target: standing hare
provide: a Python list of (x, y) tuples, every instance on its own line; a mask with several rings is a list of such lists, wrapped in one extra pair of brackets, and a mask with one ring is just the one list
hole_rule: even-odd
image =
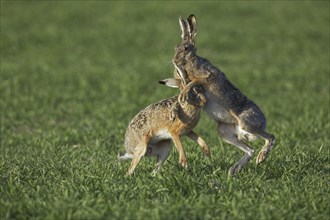
[[(257, 164), (263, 162), (273, 147), (275, 142), (274, 136), (265, 132), (266, 122), (266, 118), (258, 106), (254, 102), (250, 100), (228, 80), (226, 76), (206, 59), (196, 55), (195, 40), (197, 24), (196, 19), (194, 15), (190, 15), (186, 21), (180, 17), (179, 21), (182, 32), (182, 43), (176, 46), (173, 62), (186, 71), (188, 80), (198, 82), (202, 85), (205, 91), (205, 96), (207, 100), (204, 110), (217, 122), (218, 128), (218, 133), (226, 142), (235, 146), (244, 151), (245, 155), (232, 166), (229, 170), (229, 175), (233, 175), (239, 172), (241, 168), (245, 166), (252, 157), (255, 151), (247, 144), (243, 141), (252, 141), (258, 138), (263, 138), (266, 144), (263, 146), (256, 159)], [(174, 72), (174, 79), (168, 79), (161, 81), (168, 86), (173, 87), (179, 87), (180, 78)]]
[(190, 138), (198, 143), (206, 156), (210, 156), (209, 148), (203, 139), (193, 131), (199, 120), (201, 107), (205, 105), (206, 101), (204, 93), (203, 87), (193, 82), (187, 84), (182, 75), (187, 74), (175, 65), (178, 75), (181, 79), (181, 87), (182, 89), (179, 95), (171, 97), (150, 105), (138, 113), (130, 122), (126, 131), (125, 138), (125, 143), (126, 153), (118, 159), (132, 159), (130, 167), (128, 171), (128, 175), (131, 175), (142, 157), (145, 156), (153, 156), (157, 157), (157, 162), (153, 174), (155, 174), (159, 171), (171, 152), (172, 146), (171, 139), (173, 141), (179, 153), (179, 162), (183, 167), (187, 167), (187, 159), (182, 145), (180, 140), (180, 136), (186, 135)]

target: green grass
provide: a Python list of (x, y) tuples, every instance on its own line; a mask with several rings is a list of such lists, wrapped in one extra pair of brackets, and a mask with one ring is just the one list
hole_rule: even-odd
[[(329, 61), (329, 2), (305, 2), (287, 1), (265, 2), (169, 2), (89, 2), (83, 1), (41, 2), (1, 1), (1, 85), (0, 218), (5, 219), (318, 219), (326, 219), (330, 216), (329, 139), (330, 128), (329, 107), (330, 102)], [(174, 69), (171, 63), (175, 45), (180, 42), (180, 31), (177, 19), (180, 14), (185, 17), (194, 12), (198, 20), (197, 46), (199, 55), (206, 57), (226, 73), (230, 80), (261, 107), (267, 117), (267, 131), (277, 136), (276, 146), (265, 163), (257, 167), (252, 160), (236, 178), (227, 177), (227, 169), (242, 156), (242, 152), (224, 142), (217, 136), (215, 123), (204, 113), (196, 129), (211, 147), (212, 159), (206, 160), (196, 144), (187, 139), (183, 139), (189, 162), (188, 171), (178, 166), (178, 154), (173, 151), (162, 172), (154, 178), (150, 174), (155, 160), (143, 159), (132, 177), (124, 177), (130, 162), (117, 163), (117, 152), (123, 152), (124, 132), (131, 118), (141, 109), (153, 102), (174, 95), (179, 91), (158, 85), (158, 80), (169, 77)], [(257, 152), (263, 142), (252, 143)]]

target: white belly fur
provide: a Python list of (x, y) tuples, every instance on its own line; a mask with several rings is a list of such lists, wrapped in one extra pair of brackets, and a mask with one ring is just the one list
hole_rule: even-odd
[(234, 122), (231, 115), (230, 114), (223, 106), (216, 102), (211, 100), (208, 100), (207, 104), (204, 107), (204, 109), (214, 120), (223, 122), (227, 123), (231, 123)]
[(166, 129), (161, 129), (151, 138), (150, 142), (151, 144), (156, 143), (157, 143), (162, 140), (171, 139), (172, 139), (171, 133), (167, 131), (169, 130)]

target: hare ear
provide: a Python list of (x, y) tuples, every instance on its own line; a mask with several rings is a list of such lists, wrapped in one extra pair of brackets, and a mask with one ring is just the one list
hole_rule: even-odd
[(187, 40), (189, 37), (188, 25), (186, 21), (180, 16), (179, 18), (179, 22), (182, 33), (181, 36), (182, 40)]
[(189, 34), (192, 41), (193, 42), (194, 42), (196, 34), (197, 34), (197, 20), (195, 16), (194, 15), (190, 15), (187, 20), (188, 21), (189, 29)]
[(179, 88), (180, 87), (181, 81), (180, 79), (168, 78), (166, 79), (158, 81), (160, 82), (158, 83), (163, 84), (169, 87), (175, 88)]
[(189, 81), (187, 73), (184, 69), (185, 68), (179, 68), (174, 61), (173, 59), (172, 62), (177, 72), (181, 79), (181, 81), (185, 87), (187, 85)]

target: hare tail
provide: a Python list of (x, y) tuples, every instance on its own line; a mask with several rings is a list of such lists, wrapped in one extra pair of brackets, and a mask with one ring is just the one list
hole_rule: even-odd
[(117, 158), (119, 161), (122, 160), (132, 159), (133, 157), (133, 155), (126, 152), (124, 155), (120, 156), (120, 155), (118, 152)]

